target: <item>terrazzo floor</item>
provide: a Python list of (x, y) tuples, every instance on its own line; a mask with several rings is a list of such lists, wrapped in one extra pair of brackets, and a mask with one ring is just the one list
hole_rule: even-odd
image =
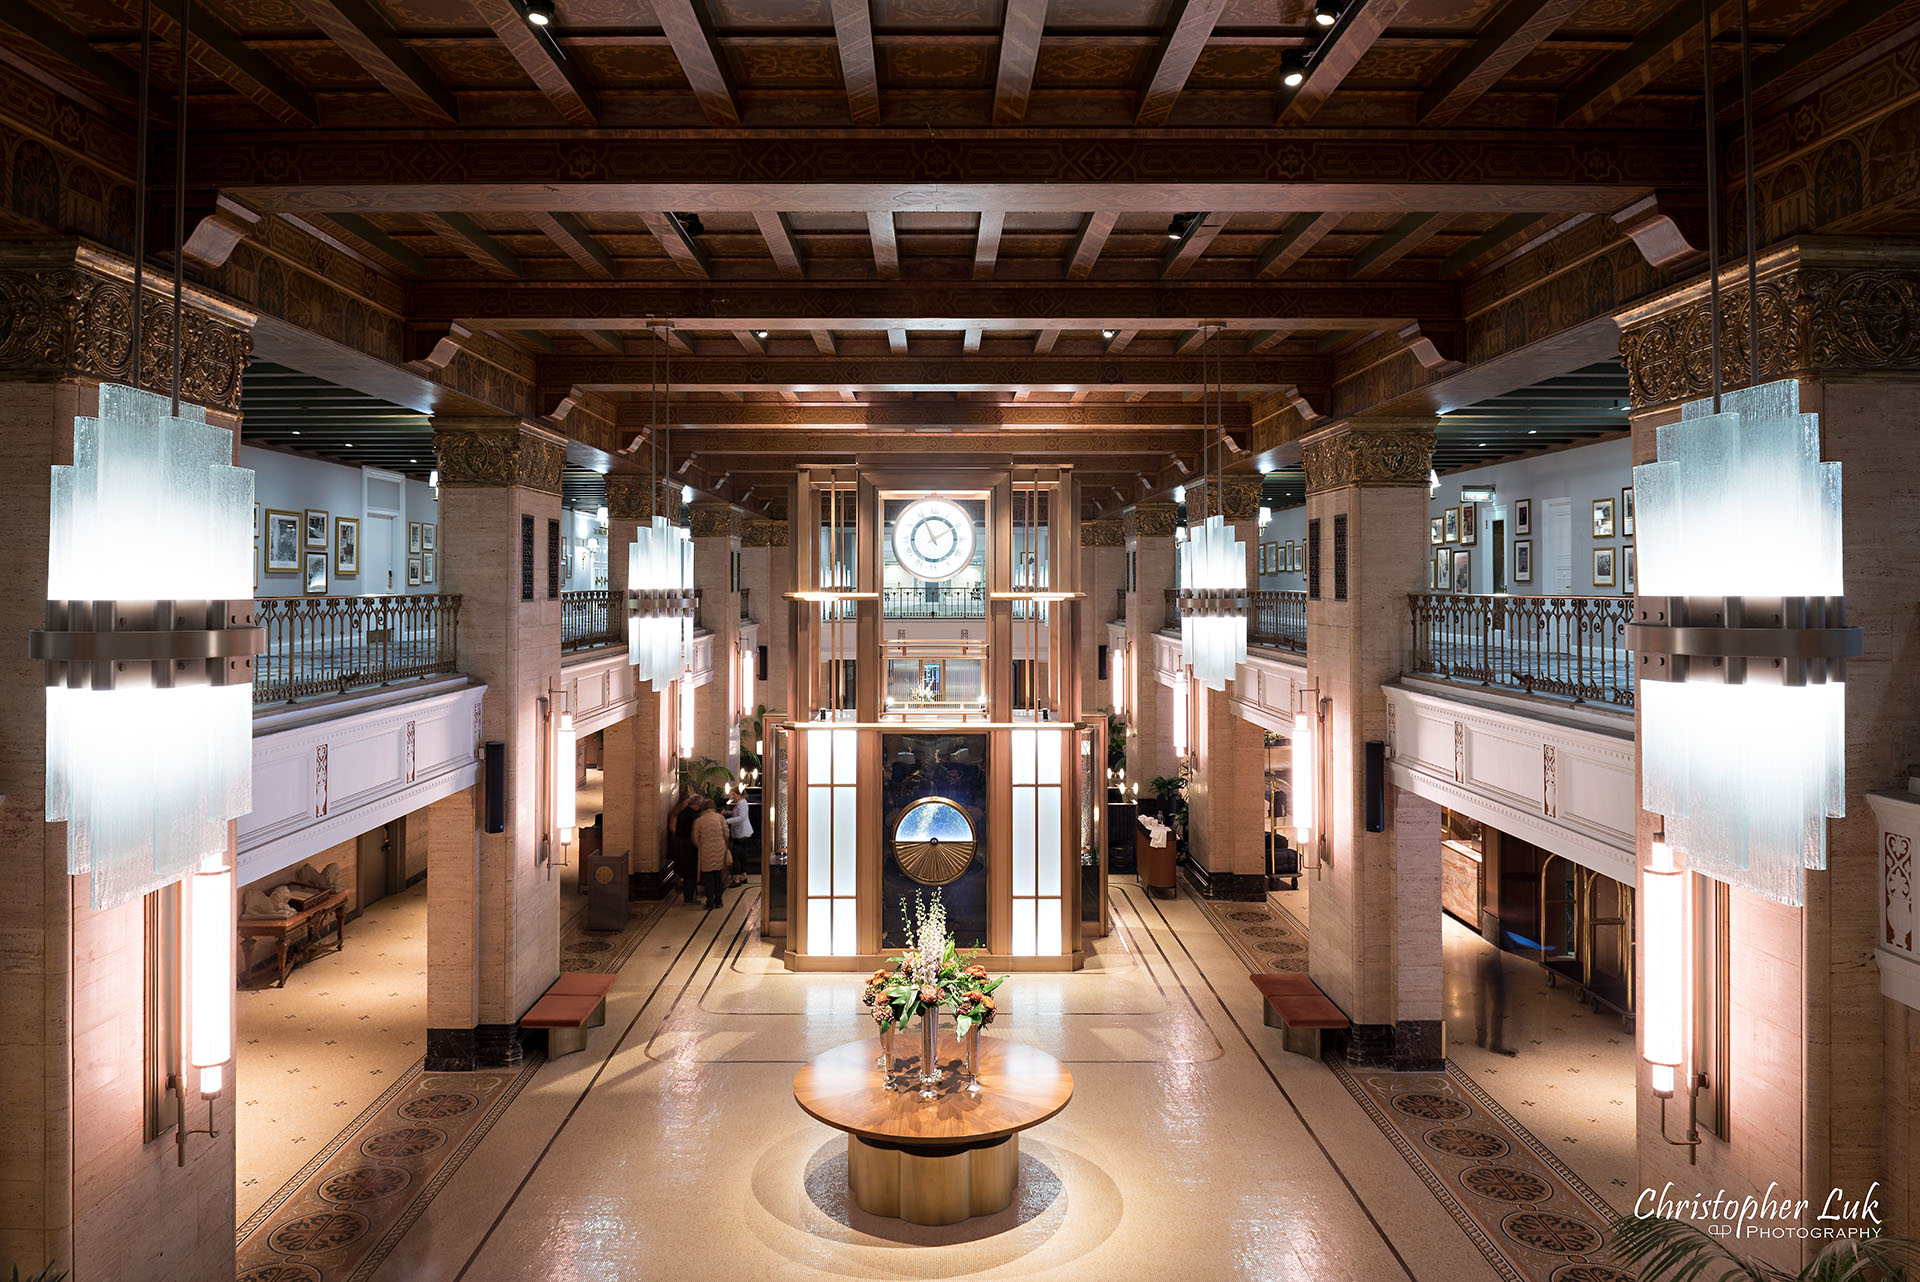
[[(529, 1063), (514, 1081), (474, 1081), (476, 1124), (460, 1136), (438, 1119), (459, 1160), (376, 1186), (360, 1167), (406, 1168), (412, 1157), (366, 1149), (387, 1135), (384, 1114), (332, 1140), (351, 1172), (311, 1167), (309, 1196), (367, 1198), (260, 1229), (284, 1273), (242, 1275), (384, 1282), (541, 1279), (1074, 1278), (1105, 1270), (1148, 1279), (1409, 1279), (1444, 1282), (1516, 1277), (1475, 1239), (1489, 1230), (1460, 1214), (1461, 1190), (1436, 1187), (1436, 1158), (1409, 1159), (1406, 1140), (1376, 1118), (1411, 1087), (1395, 1077), (1360, 1088), (1320, 1064), (1282, 1052), (1278, 1032), (1263, 1028), (1244, 953), (1194, 901), (1152, 901), (1131, 881), (1114, 882), (1115, 933), (1098, 942), (1081, 973), (1016, 975), (1003, 990), (1002, 1018), (989, 1035), (1019, 1038), (1059, 1056), (1076, 1076), (1074, 1103), (1022, 1141), (1022, 1191), (1008, 1212), (937, 1230), (867, 1216), (848, 1202), (843, 1137), (801, 1114), (791, 1097), (792, 1072), (808, 1057), (865, 1033), (856, 985), (846, 975), (790, 973), (758, 929), (759, 887), (730, 890), (720, 912), (666, 904), (625, 944), (606, 1025), (591, 1031), (585, 1053)], [(1619, 1278), (1594, 1255), (1557, 1250), (1548, 1205), (1509, 1217), (1542, 1263), (1522, 1278)], [(404, 1082), (367, 1111), (422, 1109), (460, 1083)], [(1422, 1087), (1501, 1114), (1464, 1073)], [(1519, 977), (1509, 985), (1517, 1032), (1533, 1020)], [(404, 1184), (404, 1214), (382, 1212), (387, 1184)], [(1275, 918), (1305, 934), (1304, 903)], [(1506, 1164), (1554, 1166), (1544, 1150)], [(1465, 1182), (1472, 1161), (1439, 1182)], [(579, 902), (562, 892), (563, 915)]]

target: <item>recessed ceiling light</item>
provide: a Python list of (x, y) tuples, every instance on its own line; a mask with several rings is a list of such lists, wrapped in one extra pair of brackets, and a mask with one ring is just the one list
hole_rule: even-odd
[(769, 335), (769, 331), (763, 329), (754, 331), (756, 338), (762, 340), (768, 339)]
[(551, 25), (555, 17), (553, 0), (524, 0), (526, 21), (537, 27), (545, 28)]
[(1327, 28), (1336, 24), (1340, 14), (1340, 5), (1337, 0), (1316, 0), (1313, 9), (1313, 20), (1320, 27)]
[(1530, 435), (1537, 434), (1537, 429), (1529, 429), (1528, 434)]
[(1103, 338), (1110, 340), (1117, 336), (1117, 330), (1113, 329), (1102, 329)]
[(1287, 87), (1296, 88), (1304, 82), (1307, 69), (1307, 55), (1302, 50), (1291, 49), (1283, 52), (1281, 59), (1281, 83)]
[(298, 429), (294, 429), (291, 433), (292, 435), (297, 436), (301, 434)]

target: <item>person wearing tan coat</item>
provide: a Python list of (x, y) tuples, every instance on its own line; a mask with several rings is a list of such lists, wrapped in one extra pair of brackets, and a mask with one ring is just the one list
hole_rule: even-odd
[(710, 910), (720, 908), (725, 884), (725, 872), (730, 855), (727, 823), (707, 796), (695, 796), (693, 803), (698, 812), (693, 826), (693, 839), (697, 854), (697, 865), (706, 898), (706, 908)]

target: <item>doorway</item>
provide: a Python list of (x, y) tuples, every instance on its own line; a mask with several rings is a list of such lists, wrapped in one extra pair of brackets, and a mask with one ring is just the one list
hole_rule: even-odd
[(390, 514), (369, 513), (365, 520), (361, 549), (363, 560), (361, 579), (363, 594), (391, 594), (394, 590), (395, 540), (397, 528), (397, 518)]
[(1543, 593), (1550, 595), (1570, 594), (1573, 587), (1572, 558), (1572, 500), (1566, 496), (1546, 500), (1542, 506), (1542, 539), (1545, 552), (1540, 564), (1544, 567)]

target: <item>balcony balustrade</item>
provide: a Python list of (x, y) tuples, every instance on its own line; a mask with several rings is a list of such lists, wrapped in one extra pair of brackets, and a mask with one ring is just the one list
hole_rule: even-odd
[[(1298, 590), (1249, 590), (1248, 642), (1253, 645), (1304, 652), (1306, 648), (1306, 593)], [(1181, 615), (1180, 589), (1165, 589), (1164, 593), (1167, 627), (1177, 627)]]
[(1454, 680), (1623, 707), (1634, 705), (1634, 682), (1631, 655), (1624, 640), (1634, 598), (1625, 596), (1511, 596), (1423, 593), (1409, 596), (1414, 636), (1411, 670)]
[(562, 617), (561, 647), (564, 652), (625, 643), (624, 595), (610, 589), (562, 591), (561, 595)]
[(458, 595), (410, 594), (405, 595), (272, 597), (256, 599), (256, 619), (266, 634), (266, 651), (255, 661), (254, 704), (293, 702), (304, 697), (333, 695), (456, 670), (457, 628), (461, 599)]

